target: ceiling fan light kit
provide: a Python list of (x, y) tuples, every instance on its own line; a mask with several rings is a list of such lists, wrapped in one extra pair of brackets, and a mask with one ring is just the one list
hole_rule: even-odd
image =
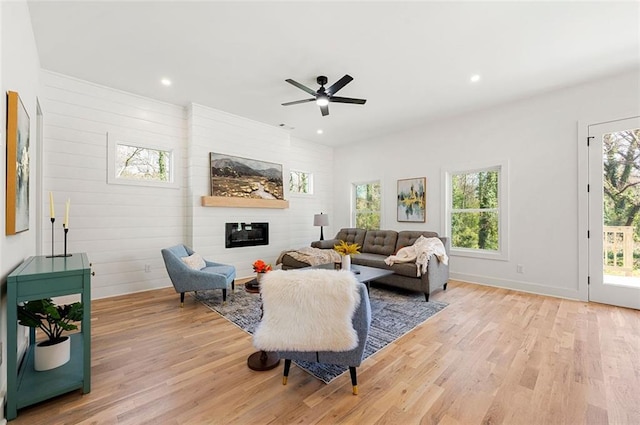
[(315, 96), (313, 98), (283, 103), (282, 106), (287, 106), (315, 101), (320, 108), (322, 116), (325, 116), (329, 114), (328, 105), (330, 102), (339, 103), (349, 103), (362, 105), (366, 103), (366, 99), (361, 99), (333, 96), (347, 84), (353, 80), (353, 78), (347, 74), (327, 89), (323, 86), (327, 85), (328, 80), (326, 76), (318, 76), (316, 80), (320, 87), (317, 91), (315, 91), (294, 80), (290, 79), (285, 80), (285, 81), (306, 92), (312, 96)]

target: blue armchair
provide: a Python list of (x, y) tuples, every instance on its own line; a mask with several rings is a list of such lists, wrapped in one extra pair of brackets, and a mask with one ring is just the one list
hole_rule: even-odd
[[(162, 249), (161, 251), (169, 277), (175, 289), (180, 295), (180, 303), (183, 308), (185, 292), (203, 290), (222, 289), (223, 297), (223, 301), (226, 301), (227, 289), (230, 284), (233, 291), (235, 284), (236, 271), (234, 266), (217, 263), (205, 260), (195, 254), (193, 250), (185, 245), (180, 244), (169, 248)], [(192, 260), (197, 259), (202, 264), (189, 266), (183, 259)]]
[(353, 274), (347, 271), (323, 270), (301, 270), (275, 271), (266, 274), (261, 283), (261, 291), (263, 306), (263, 317), (254, 334), (254, 345), (259, 349), (266, 351), (276, 351), (284, 361), (283, 385), (287, 384), (288, 376), (292, 360), (342, 365), (349, 367), (354, 395), (358, 395), (356, 367), (361, 364), (371, 321), (371, 309), (366, 286), (358, 281)]

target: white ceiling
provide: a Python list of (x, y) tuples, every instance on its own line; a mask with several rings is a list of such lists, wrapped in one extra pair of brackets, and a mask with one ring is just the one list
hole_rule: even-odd
[[(640, 2), (597, 2), (379, 2), (294, 2), (146, 1), (142, 2), (28, 1), (42, 68), (178, 105), (200, 104), (276, 126), (283, 123), (294, 128), (291, 135), (329, 145), (340, 145), (402, 130), (420, 123), (570, 85), (640, 66)], [(322, 117), (315, 103), (281, 107), (283, 102), (309, 98), (306, 93), (283, 81), (289, 77), (316, 90), (316, 76), (327, 75), (330, 85), (347, 73), (355, 78), (338, 95), (368, 99), (365, 106), (330, 103), (330, 116)], [(166, 88), (159, 83), (162, 76), (172, 79), (173, 85)], [(470, 75), (478, 73), (482, 78), (476, 85), (469, 82)], [(315, 134), (320, 127), (324, 135)]]

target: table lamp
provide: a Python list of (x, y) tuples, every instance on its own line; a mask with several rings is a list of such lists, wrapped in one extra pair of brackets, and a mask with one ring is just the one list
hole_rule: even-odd
[(318, 214), (314, 214), (314, 226), (318, 226), (321, 228), (320, 233), (320, 240), (324, 240), (323, 233), (323, 226), (327, 226), (329, 223), (328, 219), (328, 215), (325, 215), (322, 213)]

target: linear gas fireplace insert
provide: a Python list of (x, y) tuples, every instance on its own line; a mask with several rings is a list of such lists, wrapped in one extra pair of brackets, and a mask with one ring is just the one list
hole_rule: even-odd
[(262, 223), (226, 223), (225, 228), (225, 248), (231, 248), (244, 247), (248, 246), (267, 245), (269, 244), (269, 223), (264, 222)]

